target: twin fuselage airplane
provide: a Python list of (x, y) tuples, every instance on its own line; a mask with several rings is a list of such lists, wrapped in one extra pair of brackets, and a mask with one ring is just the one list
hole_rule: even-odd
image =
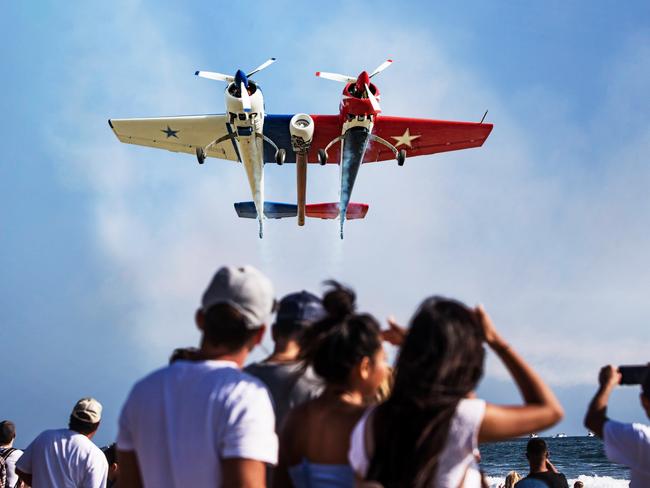
[[(357, 77), (323, 72), (315, 73), (320, 77), (345, 83), (338, 115), (274, 115), (265, 113), (262, 90), (250, 77), (275, 62), (274, 57), (248, 73), (238, 70), (234, 76), (197, 70), (196, 76), (228, 83), (225, 93), (226, 114), (126, 119), (110, 119), (109, 124), (121, 142), (195, 154), (200, 164), (208, 157), (238, 161), (244, 165), (253, 200), (234, 204), (239, 217), (258, 219), (261, 239), (265, 218), (297, 217), (298, 225), (304, 225), (305, 216), (328, 219), (340, 218), (340, 235), (342, 239), (345, 219), (365, 218), (369, 205), (349, 201), (361, 164), (394, 159), (402, 167), (407, 155), (411, 157), (481, 146), (492, 130), (492, 124), (380, 116), (380, 92), (370, 80), (393, 63), (388, 59), (370, 74), (364, 71)], [(307, 167), (308, 163), (338, 163), (340, 167), (340, 186), (339, 203), (306, 204)], [(266, 202), (264, 194), (264, 165), (269, 162), (296, 164), (297, 184), (297, 204)]]

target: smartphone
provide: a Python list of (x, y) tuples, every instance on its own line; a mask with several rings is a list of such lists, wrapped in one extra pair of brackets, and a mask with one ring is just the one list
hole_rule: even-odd
[(619, 366), (619, 371), (621, 374), (621, 379), (620, 384), (625, 385), (635, 385), (643, 383), (648, 373), (649, 367), (648, 365), (629, 365), (625, 366)]

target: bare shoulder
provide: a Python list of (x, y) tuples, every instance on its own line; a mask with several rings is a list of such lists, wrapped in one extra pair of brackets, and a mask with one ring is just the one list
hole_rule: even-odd
[(306, 423), (310, 416), (310, 412), (313, 408), (312, 404), (317, 400), (315, 399), (308, 401), (293, 408), (289, 412), (286, 416), (280, 428), (281, 436), (292, 437), (294, 432), (302, 432)]

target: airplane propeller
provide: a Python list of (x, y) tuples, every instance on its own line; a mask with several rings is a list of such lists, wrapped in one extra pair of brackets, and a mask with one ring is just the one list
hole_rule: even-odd
[(316, 76), (334, 81), (346, 83), (356, 83), (359, 89), (363, 88), (365, 90), (365, 94), (369, 100), (374, 110), (378, 111), (381, 109), (378, 101), (370, 89), (370, 79), (383, 71), (391, 65), (393, 61), (388, 59), (377, 67), (369, 76), (365, 70), (357, 77), (353, 77), (346, 75), (336, 73), (324, 72), (316, 72)]
[(390, 60), (387, 60), (376, 68), (369, 76), (369, 78), (371, 78), (380, 73), (391, 65), (393, 61), (389, 59)]
[(205, 71), (196, 71), (194, 75), (204, 78), (219, 81), (224, 81), (228, 83), (234, 83), (239, 86), (240, 94), (242, 101), (243, 109), (247, 112), (251, 110), (251, 105), (250, 96), (248, 92), (248, 79), (253, 75), (264, 69), (276, 61), (276, 58), (270, 58), (255, 69), (246, 74), (242, 70), (238, 70), (234, 76), (224, 74), (215, 72)]

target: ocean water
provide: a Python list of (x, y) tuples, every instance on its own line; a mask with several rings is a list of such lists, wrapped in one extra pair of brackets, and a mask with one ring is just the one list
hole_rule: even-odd
[[(623, 487), (629, 487), (630, 472), (626, 467), (608, 461), (605, 455), (602, 441), (595, 437), (591, 437), (544, 438), (548, 446), (551, 460), (558, 470), (567, 476), (571, 488), (576, 480), (581, 480), (586, 488)], [(514, 470), (524, 477), (528, 472), (528, 465), (525, 452), (528, 439), (516, 439), (511, 441), (495, 443), (482, 444), (480, 448), (481, 454), (481, 467), (486, 475), (491, 487), (497, 488), (504, 480), (508, 472)]]

